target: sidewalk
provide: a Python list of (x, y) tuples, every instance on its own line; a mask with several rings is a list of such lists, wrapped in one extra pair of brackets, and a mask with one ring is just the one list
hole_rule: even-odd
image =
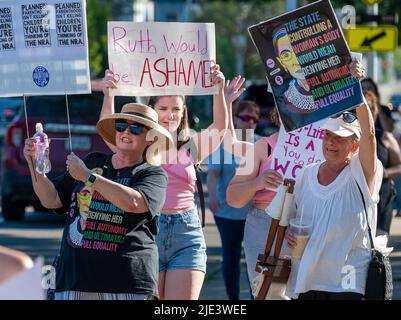
[[(205, 239), (206, 237), (208, 259), (207, 264), (207, 272), (205, 282), (202, 289), (200, 297), (201, 300), (227, 300), (224, 283), (221, 271), (221, 244), (219, 235), (212, 214), (208, 209), (206, 216), (206, 225), (204, 229)], [(393, 300), (401, 300), (401, 217), (394, 217), (391, 228), (391, 235), (389, 241), (389, 246), (395, 247), (391, 257), (394, 287)], [(243, 256), (241, 264), (241, 271), (240, 296), (241, 300), (250, 300), (249, 291), (247, 285), (245, 260)]]

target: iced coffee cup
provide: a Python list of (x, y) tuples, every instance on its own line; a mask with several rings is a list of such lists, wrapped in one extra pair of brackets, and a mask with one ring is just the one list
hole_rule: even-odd
[(290, 231), (296, 239), (297, 243), (297, 245), (293, 248), (291, 258), (297, 260), (301, 259), (302, 256), (306, 245), (309, 239), (310, 234), (311, 230), (311, 224), (306, 221), (302, 221), (297, 218), (292, 218), (289, 222)]

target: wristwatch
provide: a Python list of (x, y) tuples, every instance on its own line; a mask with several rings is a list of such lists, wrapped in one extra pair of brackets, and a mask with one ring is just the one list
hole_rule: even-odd
[(87, 177), (86, 182), (85, 180), (85, 184), (87, 187), (91, 187), (93, 183), (97, 180), (97, 174), (91, 172)]

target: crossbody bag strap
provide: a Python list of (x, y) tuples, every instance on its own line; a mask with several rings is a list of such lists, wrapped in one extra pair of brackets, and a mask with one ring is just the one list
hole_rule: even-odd
[(362, 191), (357, 181), (356, 182), (357, 186), (361, 196), (364, 208), (367, 224), (368, 228), (368, 232), (371, 246), (372, 249), (375, 249), (371, 232), (371, 229), (369, 224), (367, 211), (366, 206), (366, 205)]
[(204, 195), (202, 182), (201, 180), (200, 173), (201, 169), (200, 168), (200, 164), (194, 164), (196, 176), (197, 180), (196, 181), (197, 190), (198, 192), (201, 209), (201, 217), (202, 217), (201, 221), (202, 227), (205, 227), (205, 199)]
[[(206, 212), (205, 204), (205, 200), (202, 182), (200, 175), (201, 168), (200, 163), (197, 162), (198, 154), (198, 150), (196, 146), (195, 145), (193, 149), (187, 149), (187, 151), (192, 159), (194, 163), (193, 166), (195, 171), (196, 177), (196, 187), (198, 192), (200, 205), (201, 207), (201, 222), (202, 228), (205, 227), (205, 216)], [(195, 156), (192, 155), (191, 150), (193, 151), (194, 155)]]

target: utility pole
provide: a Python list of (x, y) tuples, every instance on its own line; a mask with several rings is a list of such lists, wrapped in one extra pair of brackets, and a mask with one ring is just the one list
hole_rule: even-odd
[[(377, 67), (378, 63), (378, 59), (377, 52), (373, 51), (374, 52), (370, 52), (367, 54), (368, 68), (368, 76), (373, 79), (377, 84), (378, 81), (378, 69)], [(378, 15), (379, 12), (378, 3), (375, 3), (375, 4), (371, 6), (367, 5), (367, 13), (369, 14)], [(377, 26), (377, 22), (372, 22), (371, 25), (373, 26)]]

